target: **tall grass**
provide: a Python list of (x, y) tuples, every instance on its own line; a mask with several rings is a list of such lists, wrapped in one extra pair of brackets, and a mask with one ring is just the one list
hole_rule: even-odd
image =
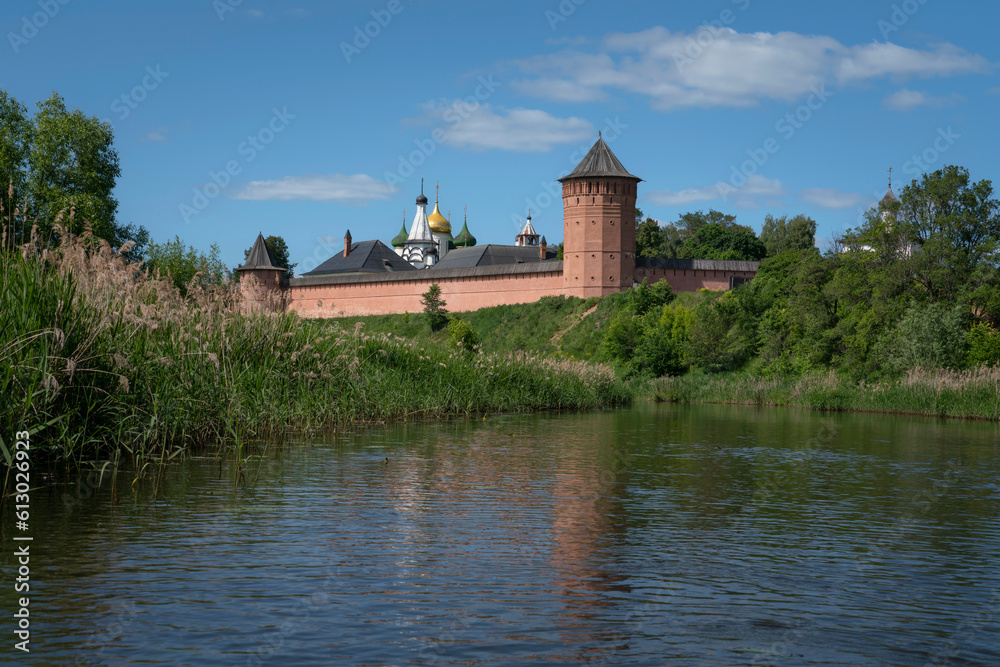
[(473, 354), (420, 344), (391, 334), (366, 335), (361, 324), (346, 328), (335, 323), (300, 320), (295, 314), (247, 313), (239, 305), (239, 293), (226, 287), (200, 285), (195, 276), (184, 298), (167, 277), (151, 275), (102, 241), (89, 236), (75, 237), (59, 230), (60, 247), (50, 250), (34, 239), (16, 252), (0, 251), (0, 390), (6, 399), (0, 410), (0, 435), (31, 428), (34, 447), (54, 458), (79, 461), (120, 455), (140, 460), (164, 460), (187, 448), (220, 441), (239, 443), (293, 429), (314, 430), (351, 422), (385, 420), (421, 415), (439, 415), (544, 409), (579, 409), (628, 401), (631, 393), (610, 368), (574, 362), (555, 362), (524, 354)]
[(664, 401), (726, 403), (781, 406), (785, 405), (836, 411), (862, 411), (1000, 420), (1000, 367), (982, 367), (960, 371), (915, 369), (898, 379), (873, 383), (855, 382), (839, 375), (835, 371), (792, 378), (771, 377), (765, 378), (741, 374), (710, 375), (694, 373), (685, 376), (661, 378), (650, 382), (645, 391), (652, 399)]

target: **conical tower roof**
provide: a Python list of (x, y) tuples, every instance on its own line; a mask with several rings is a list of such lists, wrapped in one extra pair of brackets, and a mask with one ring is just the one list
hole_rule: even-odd
[(893, 193), (890, 185), (885, 196), (884, 196), (880, 202), (880, 205), (886, 205), (892, 203), (897, 203), (899, 201)]
[(623, 177), (641, 181), (642, 179), (629, 173), (600, 136), (597, 142), (572, 172), (559, 180), (560, 182), (576, 178), (605, 177)]
[(462, 229), (457, 237), (455, 237), (453, 242), (455, 247), (473, 247), (477, 245), (477, 240), (469, 231), (467, 225), (467, 214), (466, 214)]
[(270, 269), (284, 271), (288, 269), (277, 266), (274, 259), (266, 245), (264, 238), (260, 232), (244, 264), (237, 270)]

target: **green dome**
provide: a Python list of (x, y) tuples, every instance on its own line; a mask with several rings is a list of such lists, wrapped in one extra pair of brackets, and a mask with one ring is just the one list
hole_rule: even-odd
[(403, 247), (408, 239), (408, 234), (405, 227), (405, 221), (401, 228), (401, 230), (397, 236), (392, 239), (391, 244), (394, 248), (399, 248)]
[(458, 236), (454, 240), (455, 247), (472, 247), (476, 246), (477, 242), (476, 238), (469, 232), (467, 225), (467, 218), (462, 229)]

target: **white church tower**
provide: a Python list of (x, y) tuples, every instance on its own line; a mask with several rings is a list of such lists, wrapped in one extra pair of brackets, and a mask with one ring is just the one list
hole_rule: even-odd
[(438, 258), (437, 253), (436, 242), (432, 234), (426, 211), (428, 201), (423, 192), (423, 178), (421, 184), (421, 194), (416, 198), (417, 211), (407, 239), (403, 247), (402, 257), (417, 269), (429, 268), (435, 264)]

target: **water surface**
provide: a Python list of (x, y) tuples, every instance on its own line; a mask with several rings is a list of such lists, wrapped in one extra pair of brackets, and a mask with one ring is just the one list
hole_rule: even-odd
[[(32, 659), (39, 664), (327, 665), (332, 664), (1000, 665), (1000, 426), (994, 424), (737, 407), (642, 404), (630, 409), (587, 414), (518, 416), (396, 425), (287, 445), (249, 465), (238, 489), (233, 464), (210, 455), (179, 463), (158, 480), (106, 479), (99, 489), (69, 481), (32, 492)], [(15, 569), (9, 531), (3, 557), (6, 573)], [(14, 608), (13, 586), (3, 586), (4, 609)]]

